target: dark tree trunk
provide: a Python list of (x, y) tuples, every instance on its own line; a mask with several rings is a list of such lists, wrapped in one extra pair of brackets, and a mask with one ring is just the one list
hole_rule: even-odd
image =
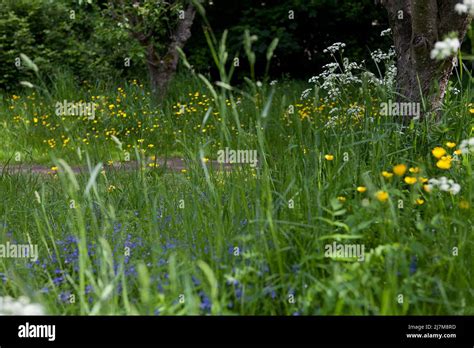
[(196, 11), (193, 5), (189, 5), (184, 13), (184, 18), (179, 20), (179, 22), (171, 38), (171, 42), (168, 46), (166, 54), (160, 57), (157, 53), (153, 44), (154, 43), (148, 42), (146, 48), (146, 56), (152, 92), (161, 100), (165, 97), (170, 82), (176, 70), (179, 59), (177, 48), (183, 48), (185, 44), (191, 36), (191, 27), (193, 23)]
[(457, 0), (380, 0), (388, 12), (390, 26), (392, 31), (397, 58), (397, 85), (398, 101), (420, 103), (425, 102), (425, 106), (428, 113), (433, 112), (439, 116), (449, 79), (452, 73), (456, 58), (451, 58), (441, 61), (431, 60), (430, 53), (436, 42), (441, 40), (451, 32), (457, 32), (458, 38), (462, 42), (471, 19), (466, 15), (460, 15), (454, 11)]
[[(170, 39), (166, 53), (162, 56), (157, 52), (153, 38), (153, 32), (144, 32), (133, 29), (130, 31), (130, 35), (137, 40), (145, 49), (146, 62), (152, 91), (159, 101), (163, 100), (167, 92), (168, 86), (176, 70), (179, 58), (179, 54), (176, 48), (183, 48), (185, 44), (191, 36), (191, 28), (195, 17), (196, 9), (190, 3), (184, 12), (183, 18), (180, 18), (176, 27)], [(128, 18), (131, 24), (136, 26), (139, 20), (133, 16)], [(116, 18), (119, 17), (114, 13), (111, 14)]]

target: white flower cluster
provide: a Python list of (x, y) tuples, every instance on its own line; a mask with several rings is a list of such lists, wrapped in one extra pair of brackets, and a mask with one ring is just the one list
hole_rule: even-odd
[(451, 179), (448, 180), (447, 178), (443, 176), (438, 179), (434, 178), (430, 179), (428, 182), (428, 189), (431, 190), (436, 187), (440, 190), (445, 192), (449, 192), (454, 195), (458, 194), (461, 190), (461, 186), (460, 185), (456, 183)]
[(392, 59), (395, 55), (395, 50), (392, 46), (387, 53), (384, 52), (380, 49), (374, 50), (376, 51), (371, 52), (371, 56), (374, 61), (374, 62), (379, 63), (383, 61), (388, 61)]
[(461, 141), (460, 145), (459, 149), (460, 148), (462, 154), (466, 154), (470, 153), (474, 154), (474, 138), (469, 138), (471, 139), (466, 139)]
[(303, 100), (308, 98), (312, 90), (312, 88), (307, 88), (309, 89), (304, 90), (302, 93), (300, 98), (303, 99)]
[[(385, 72), (385, 76), (378, 78), (372, 73), (366, 70), (363, 65), (364, 61), (360, 64), (355, 62), (350, 62), (345, 56), (342, 60), (342, 64), (337, 60), (323, 66), (323, 70), (320, 74), (309, 79), (309, 83), (318, 85), (321, 89), (327, 93), (327, 97), (324, 98), (325, 102), (333, 101), (340, 97), (343, 89), (348, 86), (361, 85), (364, 77), (370, 83), (377, 86), (382, 85), (392, 89), (395, 82), (395, 78), (397, 74), (397, 69), (393, 60), (396, 54), (393, 45), (387, 53), (379, 49), (370, 54), (376, 63), (384, 62), (386, 67)], [(338, 41), (323, 51), (333, 54), (347, 45)], [(305, 99), (309, 96), (312, 89), (307, 89), (301, 94), (301, 99)]]
[(355, 106), (351, 105), (351, 107), (346, 110), (348, 111), (346, 111), (348, 115), (359, 115), (364, 111), (362, 107), (358, 106)]
[(385, 74), (382, 79), (376, 77), (372, 72), (368, 71), (364, 72), (363, 74), (369, 83), (370, 83), (376, 86), (385, 86), (390, 89), (392, 89), (395, 84), (396, 80), (397, 72), (397, 68), (394, 61), (393, 63), (393, 61), (386, 64), (386, 69)]
[(382, 31), (380, 34), (381, 37), (391, 35), (392, 31), (391, 32), (391, 28), (389, 28), (387, 29)]
[(337, 42), (335, 43), (323, 50), (324, 53), (328, 53), (328, 52), (332, 54), (336, 53), (336, 52), (345, 47), (346, 47), (346, 45), (345, 43)]
[(45, 315), (43, 307), (39, 304), (31, 303), (29, 298), (22, 296), (17, 299), (17, 300), (11, 297), (8, 296), (4, 297), (0, 297), (0, 315)]
[(460, 47), (460, 43), (458, 39), (456, 38), (447, 38), (442, 41), (440, 41), (436, 42), (434, 47), (432, 51), (431, 52), (431, 59), (442, 60), (450, 57), (456, 54), (458, 50)]
[(383, 84), (388, 87), (391, 88), (395, 85), (397, 73), (397, 68), (394, 62), (393, 63), (387, 66)]
[(320, 83), (320, 88), (326, 91), (328, 95), (326, 101), (337, 99), (341, 93), (340, 87), (346, 85), (359, 84), (362, 82), (360, 78), (355, 75), (352, 71), (358, 70), (362, 70), (362, 66), (355, 62), (350, 62), (347, 58), (343, 58), (342, 65), (337, 62), (326, 64), (323, 68), (323, 72), (317, 76), (314, 76), (308, 81), (315, 84)]
[(472, 16), (474, 16), (474, 0), (463, 0), (463, 3), (459, 3), (455, 5), (455, 10), (458, 14), (462, 14), (467, 13)]
[(339, 108), (335, 107), (337, 108), (330, 109), (332, 110), (328, 113), (333, 116), (331, 116), (324, 126), (326, 128), (333, 128), (335, 125), (336, 127), (336, 122), (339, 120), (340, 116), (340, 112)]

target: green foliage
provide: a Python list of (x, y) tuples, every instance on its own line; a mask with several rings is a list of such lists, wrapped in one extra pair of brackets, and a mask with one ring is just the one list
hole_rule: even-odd
[[(245, 90), (215, 87), (216, 99), (211, 100), (207, 86), (191, 76), (179, 76), (171, 87), (171, 100), (160, 110), (153, 108), (150, 97), (140, 85), (90, 86), (79, 87), (69, 83), (67, 76), (61, 76), (53, 99), (98, 97), (97, 123), (83, 118), (57, 118), (46, 101), (33, 93), (5, 100), (0, 106), (2, 161), (13, 167), (15, 150), (33, 155), (22, 159), (23, 166), (41, 156), (60, 168), (57, 174), (1, 174), (0, 243), (13, 240), (38, 243), (40, 256), (38, 264), (24, 259), (0, 258), (0, 294), (18, 297), (25, 294), (45, 306), (48, 314), (154, 314), (329, 315), (470, 315), (474, 313), (472, 292), (474, 195), (472, 155), (461, 155), (449, 171), (437, 168), (431, 152), (434, 146), (446, 147), (447, 140), (458, 144), (471, 136), (472, 118), (468, 105), (473, 96), (470, 85), (459, 94), (449, 94), (441, 124), (419, 123), (403, 130), (390, 119), (376, 116), (380, 96), (365, 86), (362, 94), (347, 93), (333, 105), (315, 99), (299, 100), (302, 85), (284, 80), (273, 86), (250, 83)], [(420, 183), (408, 186), (401, 177), (384, 178), (380, 173), (402, 162), (421, 171), (417, 178), (447, 176), (462, 186), (458, 195), (439, 191), (425, 192)], [(200, 156), (215, 159), (216, 151), (227, 146), (236, 149), (258, 149), (259, 166), (254, 169), (244, 165), (227, 172), (201, 165)], [(324, 257), (325, 246), (333, 242), (365, 244), (364, 263)], [(151, 155), (164, 156), (174, 150), (186, 159), (187, 173), (148, 166)], [(124, 154), (107, 134), (112, 130), (139, 168), (121, 171), (105, 165), (110, 160), (121, 160)], [(325, 127), (333, 109), (356, 104), (366, 109), (355, 119), (341, 111), (337, 127)], [(65, 162), (54, 158), (65, 158), (71, 164), (90, 167), (81, 174), (73, 174)], [(379, 202), (373, 196), (380, 188), (388, 192), (388, 202)], [(42, 140), (54, 138), (58, 146), (45, 149)], [(34, 111), (43, 116), (34, 124)], [(357, 186), (366, 186), (367, 192), (357, 192)], [(288, 105), (295, 105), (295, 112), (289, 113)], [(335, 156), (331, 161), (325, 159), (325, 153)], [(69, 302), (69, 294), (75, 294), (75, 302)], [(62, 134), (71, 140), (66, 147)], [(403, 304), (398, 302), (399, 293), (405, 298)], [(70, 208), (70, 199), (75, 200), (75, 209)], [(126, 256), (124, 247), (130, 247), (130, 256)], [(118, 109), (130, 116), (118, 116)], [(157, 131), (150, 131), (154, 124), (159, 124)], [(184, 105), (184, 114), (177, 105)]]
[[(119, 76), (126, 77), (143, 75), (143, 54), (137, 43), (133, 40), (107, 16), (102, 16), (100, 8), (90, 5), (84, 5), (72, 4), (68, 1), (28, 0), (5, 0), (0, 8), (0, 47), (2, 51), (0, 58), (0, 88), (7, 89), (16, 89), (20, 80), (28, 80), (32, 77), (30, 72), (22, 66), (15, 66), (15, 59), (19, 58), (21, 53), (26, 54), (38, 65), (41, 75), (48, 78), (54, 72), (62, 70), (70, 70), (77, 80), (104, 79), (110, 79)], [(124, 63), (125, 58), (131, 58), (130, 67), (126, 67)]]

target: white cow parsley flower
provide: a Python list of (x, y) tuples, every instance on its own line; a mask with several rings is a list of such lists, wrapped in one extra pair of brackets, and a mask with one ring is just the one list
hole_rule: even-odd
[(460, 43), (458, 39), (456, 38), (447, 38), (442, 41), (440, 41), (436, 42), (434, 48), (431, 52), (431, 59), (442, 60), (450, 57), (456, 54), (458, 50), (460, 47)]
[(380, 34), (381, 37), (390, 35), (392, 31), (391, 32), (391, 28), (387, 28), (389, 29), (383, 30)]
[(31, 303), (29, 298), (22, 296), (17, 299), (7, 296), (5, 297), (0, 297), (0, 315), (45, 315), (43, 307), (39, 304)]
[(463, 3), (459, 3), (455, 5), (455, 11), (459, 14), (461, 15), (462, 14), (468, 13), (469, 15), (474, 16), (474, 0), (464, 0)]
[(447, 179), (447, 178), (443, 176), (438, 179), (434, 178), (430, 179), (428, 182), (428, 189), (431, 190), (434, 188), (438, 188), (441, 191), (448, 192), (454, 195), (456, 195), (460, 192), (461, 188), (461, 186), (457, 183), (456, 183), (451, 179)]
[(461, 141), (460, 146), (461, 153), (464, 154), (473, 153), (474, 155), (474, 138), (469, 138), (471, 139), (466, 139)]
[(328, 53), (328, 52), (332, 54), (336, 53), (338, 51), (346, 46), (346, 44), (345, 43), (337, 42), (335, 43), (323, 50), (324, 53)]

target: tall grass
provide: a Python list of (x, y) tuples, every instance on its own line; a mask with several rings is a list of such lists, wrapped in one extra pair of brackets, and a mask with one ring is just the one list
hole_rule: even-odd
[[(51, 175), (1, 173), (0, 242), (38, 243), (41, 255), (39, 261), (0, 258), (0, 295), (28, 295), (44, 305), (51, 314), (247, 314), (283, 315), (398, 314), (474, 314), (473, 287), (473, 177), (471, 156), (462, 156), (447, 172), (436, 167), (431, 148), (472, 137), (471, 85), (448, 98), (441, 124), (428, 120), (405, 127), (386, 117), (377, 116), (381, 95), (366, 85), (356, 98), (363, 111), (356, 120), (342, 113), (336, 127), (325, 127), (333, 106), (318, 98), (300, 101), (301, 84), (286, 80), (273, 85), (258, 82), (251, 72), (245, 86), (233, 86), (224, 38), (218, 40), (209, 33), (208, 40), (221, 76), (217, 85), (202, 75), (186, 74), (186, 80), (177, 79), (170, 92), (170, 101), (157, 108), (139, 82), (111, 87), (84, 85), (79, 89), (65, 81), (52, 90), (52, 100), (88, 100), (98, 95), (103, 115), (96, 124), (82, 119), (44, 119), (58, 124), (52, 128), (35, 126), (32, 120), (53, 107), (38, 94), (23, 94), (19, 100), (2, 99), (2, 159), (5, 163), (17, 151), (29, 153), (23, 161), (44, 161), (59, 168)], [(395, 175), (390, 180), (380, 175), (400, 163), (422, 170), (419, 179), (447, 175), (463, 187), (458, 195), (437, 191), (425, 192), (420, 181), (411, 186)], [(225, 148), (257, 150), (259, 162), (256, 168), (240, 164), (229, 171), (213, 167), (204, 159), (217, 157), (217, 150)], [(366, 250), (364, 263), (325, 257), (325, 246), (333, 242), (363, 244)], [(186, 170), (178, 172), (147, 166), (150, 154), (160, 156), (181, 155), (187, 162)], [(139, 165), (137, 170), (124, 171), (106, 167), (107, 160), (121, 161), (127, 150)], [(45, 149), (41, 140), (57, 134), (68, 136), (72, 145)], [(93, 127), (103, 127), (99, 137), (81, 141)], [(389, 194), (387, 202), (379, 202), (373, 195), (381, 189)], [(70, 164), (82, 164), (87, 170), (82, 174), (75, 174)], [(252, 67), (251, 37), (247, 35), (247, 56)], [(105, 132), (114, 129), (122, 148)], [(354, 102), (350, 95), (339, 103), (346, 106)], [(123, 117), (111, 110), (119, 107), (129, 116)], [(142, 130), (159, 123), (156, 133)], [(191, 110), (181, 114), (177, 102)], [(11, 120), (18, 113), (23, 113), (18, 121)], [(364, 185), (366, 193), (355, 190)]]

